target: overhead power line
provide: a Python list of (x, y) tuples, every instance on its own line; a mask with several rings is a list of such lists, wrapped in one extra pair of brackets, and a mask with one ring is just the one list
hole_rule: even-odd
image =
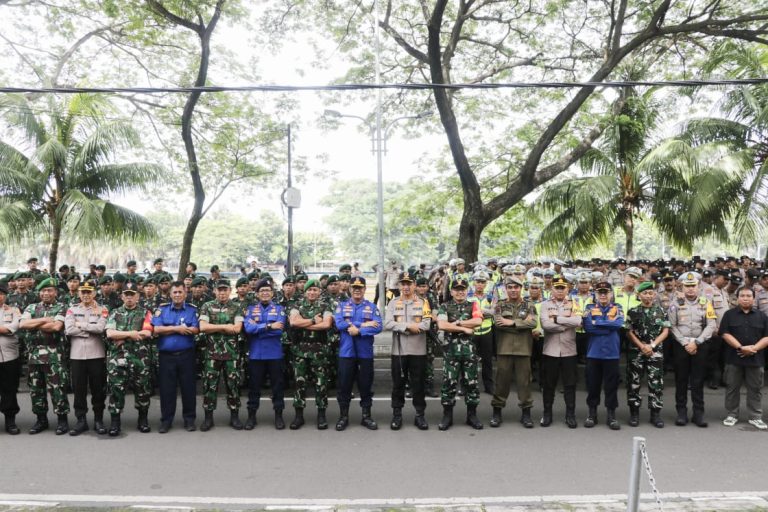
[(557, 88), (561, 89), (590, 88), (653, 87), (686, 87), (755, 85), (768, 83), (768, 78), (701, 80), (626, 81), (584, 82), (526, 82), (459, 84), (432, 84), (428, 83), (406, 84), (347, 84), (298, 86), (294, 85), (260, 85), (181, 87), (71, 87), (36, 88), (32, 87), (0, 87), (0, 93), (75, 94), (79, 93), (142, 94), (158, 94), (203, 92), (288, 92), (311, 91), (335, 91), (389, 89), (412, 90), (448, 89), (457, 90), (488, 89), (506, 89)]

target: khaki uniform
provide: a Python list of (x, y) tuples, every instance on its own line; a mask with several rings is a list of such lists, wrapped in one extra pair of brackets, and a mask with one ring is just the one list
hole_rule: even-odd
[[(503, 300), (496, 303), (495, 316), (497, 340), (497, 368), (495, 378), (495, 388), (491, 403), (492, 407), (505, 407), (512, 381), (513, 375), (517, 386), (518, 404), (522, 409), (532, 408), (531, 388), (531, 360), (533, 341), (532, 331), (537, 325), (537, 315), (535, 306), (530, 302), (523, 300), (516, 302)], [(514, 319), (514, 326), (506, 326), (499, 323), (503, 319)]]

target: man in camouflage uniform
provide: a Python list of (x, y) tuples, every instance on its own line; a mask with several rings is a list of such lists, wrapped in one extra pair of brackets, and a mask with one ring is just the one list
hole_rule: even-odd
[[(15, 275), (16, 287), (16, 292), (9, 294), (7, 301), (8, 305), (16, 307), (23, 314), (29, 305), (40, 302), (39, 295), (30, 289), (34, 282), (32, 276), (29, 272), (20, 272)], [(19, 330), (18, 336), (20, 356), (20, 360), (24, 361), (27, 357), (28, 353), (28, 344), (27, 339), (29, 336), (29, 332), (25, 330)]]
[(437, 320), (437, 315), (438, 305), (436, 296), (429, 288), (427, 277), (420, 277), (416, 279), (416, 294), (419, 298), (428, 300), (432, 314), (432, 320), (430, 324), (430, 328), (427, 334), (427, 358), (425, 372), (425, 395), (432, 398), (440, 397), (434, 388), (434, 362), (435, 356), (440, 350), (440, 342), (438, 337)]
[(151, 346), (156, 344), (151, 340), (153, 329), (151, 322), (152, 315), (148, 309), (138, 304), (139, 300), (136, 283), (127, 282), (122, 291), (123, 305), (111, 312), (106, 324), (107, 348), (107, 385), (110, 395), (108, 407), (111, 417), (109, 436), (119, 436), (121, 428), (121, 414), (125, 407), (125, 395), (129, 387), (134, 390), (135, 407), (138, 411), (137, 429), (144, 434), (151, 431), (148, 421), (148, 411), (152, 386), (151, 372), (152, 358)]
[(650, 423), (659, 428), (664, 428), (664, 423), (660, 416), (660, 412), (663, 405), (663, 342), (667, 338), (670, 326), (667, 313), (654, 303), (656, 293), (652, 282), (644, 282), (637, 288), (641, 304), (628, 311), (626, 322), (627, 331), (630, 344), (628, 351), (627, 376), (627, 397), (630, 410), (630, 426), (637, 426), (639, 422), (639, 411), (641, 404), (640, 385), (643, 374), (647, 377), (649, 407), (651, 412)]
[(56, 301), (56, 280), (48, 277), (37, 286), (37, 290), (40, 294), (41, 302), (29, 305), (21, 316), (20, 329), (28, 331), (29, 371), (28, 382), (33, 412), (38, 419), (30, 430), (30, 434), (36, 434), (48, 428), (46, 388), (50, 395), (54, 411), (58, 416), (56, 435), (62, 435), (69, 431), (67, 416), (70, 409), (64, 385), (69, 379), (63, 364), (62, 357), (64, 346), (64, 322), (65, 307)]
[(99, 279), (98, 283), (100, 288), (96, 295), (96, 302), (101, 305), (105, 306), (110, 311), (117, 308), (121, 305), (120, 297), (113, 290), (114, 281), (112, 277), (108, 276), (104, 276)]
[(483, 425), (478, 419), (476, 413), (480, 393), (478, 382), (478, 359), (473, 341), (474, 329), (482, 324), (483, 315), (478, 302), (467, 302), (467, 289), (469, 285), (467, 279), (461, 278), (449, 284), (452, 300), (442, 305), (438, 311), (438, 329), (444, 331), (446, 344), (444, 348), (444, 375), (441, 390), (441, 403), (443, 407), (443, 416), (438, 426), (441, 431), (447, 430), (453, 423), (453, 411), (458, 386), (460, 382), (466, 383), (467, 388), (465, 398), (467, 409), (467, 418), (466, 423), (476, 429), (482, 429)]
[(230, 411), (230, 426), (236, 430), (241, 430), (243, 426), (239, 418), (241, 361), (240, 356), (240, 340), (238, 336), (242, 329), (244, 309), (240, 304), (230, 299), (231, 286), (229, 280), (219, 279), (216, 285), (216, 300), (205, 303), (200, 309), (199, 319), (201, 332), (205, 341), (203, 379), (203, 408), (206, 415), (200, 431), (209, 431), (213, 426), (213, 415), (216, 405), (219, 379), (222, 375), (227, 393), (227, 405)]
[(328, 340), (328, 332), (331, 327), (333, 312), (331, 305), (320, 298), (321, 290), (319, 283), (314, 279), (307, 282), (303, 299), (293, 304), (289, 310), (289, 320), (294, 338), (292, 349), (293, 366), (295, 381), (295, 390), (294, 399), (295, 417), (290, 426), (290, 430), (298, 430), (304, 423), (303, 411), (306, 406), (306, 391), (308, 382), (313, 377), (317, 415), (317, 428), (322, 431), (328, 428), (326, 413), (328, 401), (328, 377), (334, 355)]
[(69, 307), (78, 304), (80, 300), (78, 292), (81, 282), (79, 277), (77, 274), (73, 274), (68, 277), (67, 283), (67, 290), (65, 293), (58, 296), (58, 300), (67, 307)]

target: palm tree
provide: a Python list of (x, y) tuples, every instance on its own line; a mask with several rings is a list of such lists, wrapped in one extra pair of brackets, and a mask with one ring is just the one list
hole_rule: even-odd
[(536, 244), (536, 250), (573, 256), (607, 242), (614, 233), (621, 230), (625, 237), (626, 258), (634, 258), (633, 236), (635, 223), (640, 218), (649, 218), (656, 228), (680, 249), (691, 251), (693, 240), (710, 236), (722, 240), (729, 237), (725, 219), (734, 209), (733, 201), (725, 201), (740, 186), (724, 161), (729, 155), (719, 155), (710, 148), (703, 147), (698, 150), (684, 139), (672, 138), (653, 145), (651, 134), (658, 121), (658, 109), (653, 103), (651, 90), (639, 97), (633, 89), (624, 89), (620, 103), (621, 107), (605, 132), (602, 146), (590, 149), (579, 162), (584, 175), (546, 187), (536, 204), (537, 211), (552, 218), (542, 231)]
[(0, 240), (6, 243), (18, 242), (27, 235), (45, 233), (49, 244), (49, 270), (55, 271), (60, 243), (64, 239), (71, 242), (97, 240), (126, 241), (144, 241), (155, 236), (153, 225), (142, 216), (109, 200), (107, 196), (137, 189), (144, 190), (159, 177), (161, 168), (154, 164), (133, 162), (125, 163), (116, 160), (130, 150), (139, 146), (140, 140), (137, 132), (127, 124), (107, 119), (105, 114), (115, 112), (108, 100), (100, 95), (75, 94), (64, 105), (58, 105), (50, 97), (48, 108), (41, 112), (21, 96), (6, 96), (0, 103), (0, 110), (9, 126), (5, 140), (0, 140)]

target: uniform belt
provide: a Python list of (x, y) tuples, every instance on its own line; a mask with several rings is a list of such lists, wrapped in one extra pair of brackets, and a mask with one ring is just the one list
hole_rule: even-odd
[(159, 353), (166, 355), (174, 356), (178, 356), (184, 354), (193, 350), (191, 347), (190, 349), (186, 349), (177, 351), (162, 351)]

